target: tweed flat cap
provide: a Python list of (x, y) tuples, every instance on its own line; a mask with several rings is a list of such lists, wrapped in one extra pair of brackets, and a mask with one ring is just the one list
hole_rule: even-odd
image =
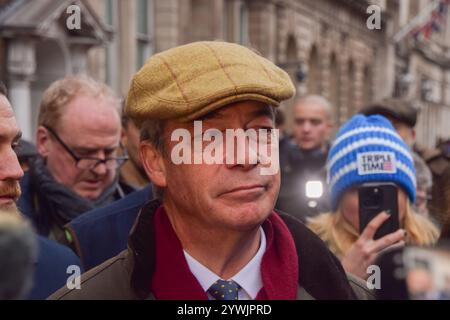
[(391, 117), (401, 122), (406, 124), (410, 127), (415, 127), (417, 120), (419, 112), (419, 106), (412, 101), (396, 98), (386, 98), (366, 107), (361, 110), (361, 113), (368, 116), (368, 115), (381, 114), (381, 115)]
[(173, 48), (152, 56), (134, 77), (127, 97), (125, 113), (139, 123), (147, 119), (176, 119), (180, 121), (190, 121), (221, 107), (238, 101), (249, 100), (259, 101), (275, 106), (294, 95), (295, 89), (288, 74), (268, 60), (249, 49), (240, 45), (223, 42), (197, 42)]

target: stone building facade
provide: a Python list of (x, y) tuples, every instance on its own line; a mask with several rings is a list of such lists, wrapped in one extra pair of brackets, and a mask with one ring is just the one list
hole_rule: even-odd
[[(89, 53), (91, 49), (101, 46), (109, 41), (112, 34), (106, 27), (94, 9), (86, 1), (65, 1), (43, 0), (32, 1), (24, 0), (0, 0), (0, 79), (8, 85), (10, 102), (14, 107), (18, 123), (26, 139), (33, 140), (36, 125), (39, 102), (43, 91), (54, 81), (68, 74), (83, 73), (89, 71)], [(80, 12), (80, 29), (68, 28), (68, 19), (73, 9)], [(70, 6), (76, 3), (76, 7)]]
[[(421, 109), (417, 129), (417, 136), (420, 143), (429, 146), (433, 146), (438, 138), (450, 138), (449, 124), (450, 120), (450, 9), (448, 7), (446, 17), (440, 25), (440, 32), (433, 33), (429, 39), (414, 40), (412, 36), (403, 38), (395, 44), (395, 80), (394, 94), (416, 101)], [(429, 11), (429, 7), (435, 7), (440, 2), (436, 0), (402, 0), (389, 2), (396, 13), (393, 22), (394, 33), (408, 26), (413, 18)], [(425, 14), (425, 21), (430, 16)]]
[[(85, 72), (108, 83), (122, 96), (126, 95), (132, 76), (151, 54), (182, 44), (200, 40), (224, 40), (248, 45), (289, 72), (297, 87), (298, 96), (309, 93), (322, 94), (332, 102), (337, 125), (342, 123), (362, 106), (374, 100), (391, 95), (404, 96), (422, 102), (422, 113), (418, 127), (418, 140), (431, 147), (438, 136), (450, 136), (446, 123), (450, 118), (450, 75), (449, 63), (450, 23), (448, 18), (445, 30), (422, 42), (412, 42), (410, 36), (396, 43), (392, 38), (432, 2), (437, 0), (219, 0), (85, 0), (73, 1), (51, 0), (62, 7), (79, 3), (90, 22), (91, 37), (97, 40), (97, 44), (87, 46), (78, 51), (86, 63), (77, 71)], [(12, 79), (8, 56), (14, 39), (5, 35), (1, 12), (2, 2), (17, 3), (20, 8), (31, 0), (0, 0), (0, 78), (11, 86)], [(370, 30), (366, 24), (368, 17), (367, 8), (375, 3), (381, 10), (381, 30)], [(78, 72), (73, 68), (53, 64), (55, 74)], [(22, 112), (26, 107), (17, 106), (22, 125), (33, 122), (33, 113), (23, 120)], [(32, 94), (28, 108), (35, 109), (39, 99), (38, 94)], [(292, 101), (288, 101), (283, 107), (287, 113), (291, 112)], [(43, 83), (39, 76), (32, 76), (31, 83)], [(53, 13), (54, 21), (61, 23), (63, 17)], [(49, 5), (47, 0), (36, 0), (31, 2)], [(75, 35), (67, 32), (65, 36), (70, 38)]]
[[(151, 38), (151, 52), (158, 52), (182, 44), (200, 40), (212, 40), (219, 39), (243, 44), (253, 48), (288, 71), (296, 83), (299, 95), (309, 93), (323, 94), (333, 102), (337, 122), (341, 123), (359, 107), (375, 98), (391, 94), (394, 84), (387, 82), (384, 75), (395, 65), (386, 65), (387, 53), (385, 49), (387, 40), (384, 30), (369, 30), (366, 26), (366, 5), (356, 1), (270, 0), (152, 0), (154, 22)], [(131, 44), (119, 44), (125, 51), (119, 61), (132, 67), (135, 63), (124, 61), (127, 59), (132, 60), (136, 55)], [(128, 88), (128, 82), (135, 70), (129, 68), (121, 72), (122, 85), (115, 88), (125, 95)], [(118, 21), (126, 20), (125, 12), (133, 11), (120, 10)], [(292, 103), (288, 102), (284, 107), (288, 113)], [(131, 31), (126, 39), (134, 38)], [(119, 30), (120, 35), (130, 30)]]

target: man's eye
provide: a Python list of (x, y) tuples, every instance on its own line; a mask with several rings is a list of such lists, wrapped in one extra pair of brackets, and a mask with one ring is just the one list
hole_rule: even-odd
[(90, 157), (94, 155), (96, 153), (88, 152), (76, 152), (75, 150), (76, 155), (78, 155), (80, 157)]
[(108, 156), (114, 155), (116, 152), (115, 148), (114, 150), (109, 150), (105, 151), (105, 155)]
[(257, 129), (260, 130), (266, 130), (268, 134), (271, 134), (275, 128), (273, 127), (261, 127)]

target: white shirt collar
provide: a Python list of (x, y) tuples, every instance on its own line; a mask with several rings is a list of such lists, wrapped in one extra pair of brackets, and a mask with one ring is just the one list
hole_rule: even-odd
[[(230, 279), (222, 279), (225, 280), (232, 280), (239, 284), (242, 289), (239, 293), (239, 300), (249, 299), (254, 300), (263, 286), (260, 268), (262, 259), (266, 249), (266, 237), (262, 227), (260, 227), (260, 245), (258, 250), (254, 257), (235, 275)], [(199, 262), (185, 251), (184, 252), (185, 257), (191, 272), (196, 278), (205, 292), (217, 281), (221, 278)]]

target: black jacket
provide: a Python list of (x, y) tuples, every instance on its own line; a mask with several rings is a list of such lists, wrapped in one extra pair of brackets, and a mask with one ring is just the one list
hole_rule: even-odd
[[(281, 185), (276, 207), (278, 209), (288, 213), (298, 218), (303, 221), (307, 218), (323, 212), (327, 212), (330, 208), (328, 194), (326, 167), (326, 163), (328, 152), (328, 148), (324, 151), (318, 149), (307, 151), (302, 150), (290, 140), (285, 142), (280, 148), (280, 159)], [(324, 191), (323, 196), (319, 199), (310, 199), (306, 197), (306, 183), (311, 180), (321, 181)], [(309, 205), (311, 201), (315, 203), (315, 206)]]
[[(64, 225), (67, 221), (63, 223), (58, 221), (53, 214), (52, 207), (48, 205), (46, 201), (41, 197), (37, 186), (33, 183), (29, 171), (23, 177), (20, 182), (22, 194), (17, 203), (18, 207), (23, 214), (29, 218), (35, 228), (37, 233), (45, 237), (48, 237), (52, 231), (57, 230), (56, 240), (61, 243), (68, 245), (67, 239), (65, 239), (64, 232)], [(118, 183), (117, 188), (112, 197), (111, 202), (122, 198), (126, 195), (134, 191), (135, 189), (129, 186)], [(46, 193), (46, 197), (51, 196)]]
[(134, 223), (139, 212), (146, 202), (152, 198), (152, 188), (150, 183), (146, 188), (140, 190), (132, 193), (120, 200), (114, 202), (104, 207), (92, 210), (85, 213), (76, 218), (66, 225), (67, 232), (69, 232), (73, 241), (72, 247), (74, 248), (81, 260), (85, 270), (89, 270), (97, 266), (107, 260), (115, 256), (127, 248), (128, 237)]
[[(129, 238), (128, 249), (118, 255), (86, 273), (82, 277), (80, 290), (70, 290), (64, 287), (49, 298), (52, 299), (63, 300), (84, 299), (105, 299), (109, 300), (122, 299), (154, 299), (149, 284), (151, 283), (152, 275), (155, 265), (155, 246), (153, 234), (154, 230), (153, 217), (160, 204), (157, 200), (148, 202), (140, 212)], [(299, 265), (299, 271), (298, 298), (305, 299), (356, 299), (357, 296), (367, 298), (364, 286), (357, 281), (350, 284), (346, 274), (337, 258), (333, 255), (322, 241), (302, 223), (296, 219), (284, 214), (280, 214), (292, 234), (297, 250)]]

